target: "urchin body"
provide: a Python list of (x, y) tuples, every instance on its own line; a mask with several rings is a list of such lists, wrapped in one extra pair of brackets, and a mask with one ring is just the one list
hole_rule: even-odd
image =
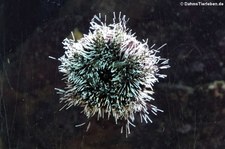
[(67, 107), (77, 106), (83, 107), (84, 114), (89, 118), (95, 115), (99, 118), (106, 118), (114, 117), (116, 124), (119, 120), (126, 121), (126, 127), (125, 125), (126, 134), (130, 134), (130, 125), (133, 125), (136, 114), (140, 115), (141, 121), (152, 122), (149, 116), (149, 110), (154, 114), (161, 110), (151, 104), (154, 83), (157, 82), (159, 77), (164, 78), (167, 76), (158, 73), (160, 69), (165, 69), (169, 67), (168, 60), (156, 55), (160, 48), (156, 49), (147, 45), (147, 41), (138, 41), (136, 38), (126, 26), (127, 20), (120, 13), (117, 19), (114, 13), (114, 18), (112, 24), (107, 25), (106, 22), (101, 20), (101, 15), (95, 16), (90, 23), (90, 32), (76, 42), (75, 39), (65, 39), (63, 42), (65, 53), (59, 60), (61, 63), (58, 70), (63, 73), (65, 77), (64, 80), (67, 86), (64, 90), (59, 90), (58, 94), (62, 94), (61, 101), (65, 102)]

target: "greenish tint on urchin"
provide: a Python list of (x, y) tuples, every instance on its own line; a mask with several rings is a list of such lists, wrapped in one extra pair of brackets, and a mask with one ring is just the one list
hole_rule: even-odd
[(158, 82), (158, 78), (165, 78), (167, 75), (159, 74), (159, 70), (169, 68), (168, 59), (162, 58), (158, 55), (159, 50), (162, 46), (158, 49), (154, 49), (154, 44), (151, 48), (147, 45), (147, 41), (138, 41), (135, 36), (126, 26), (127, 20), (120, 12), (117, 18), (114, 12), (114, 16), (112, 24), (106, 25), (106, 16), (102, 18), (100, 13), (99, 16), (94, 16), (90, 23), (90, 28), (89, 33), (77, 41), (74, 39), (65, 39), (63, 43), (65, 51), (64, 55), (58, 59), (61, 63), (58, 70), (63, 73), (65, 77), (62, 79), (65, 81), (66, 85), (65, 89), (57, 89), (59, 94), (61, 94), (60, 101), (66, 103), (64, 107), (79, 106), (83, 108), (83, 112), (89, 119), (97, 114), (97, 118), (109, 118), (112, 116), (115, 120), (115, 124), (119, 121), (126, 121), (125, 127), (122, 126), (121, 131), (125, 128), (126, 135), (130, 133), (130, 125), (134, 126), (135, 115), (139, 115), (141, 120), (147, 123), (152, 122), (149, 116), (149, 110), (154, 114), (161, 110), (149, 102), (154, 99), (152, 96), (154, 83)]

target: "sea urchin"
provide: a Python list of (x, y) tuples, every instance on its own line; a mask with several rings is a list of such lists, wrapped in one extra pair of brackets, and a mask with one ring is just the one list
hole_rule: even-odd
[[(157, 55), (161, 47), (157, 49), (154, 49), (154, 44), (151, 48), (147, 45), (147, 41), (138, 41), (136, 38), (126, 26), (127, 20), (120, 12), (117, 18), (114, 12), (114, 16), (112, 24), (106, 24), (106, 16), (102, 19), (101, 14), (98, 16), (94, 16), (90, 23), (90, 28), (89, 33), (77, 41), (74, 39), (66, 39), (63, 41), (64, 49), (66, 50), (64, 55), (58, 59), (61, 63), (58, 70), (63, 73), (65, 77), (62, 79), (65, 81), (66, 85), (65, 89), (57, 89), (59, 94), (61, 94), (60, 100), (65, 103), (65, 107), (78, 106), (83, 107), (83, 112), (89, 119), (97, 114), (97, 118), (109, 118), (112, 116), (115, 120), (115, 124), (119, 121), (126, 121), (125, 128), (126, 134), (130, 134), (130, 125), (135, 126), (133, 123), (135, 120), (135, 115), (139, 115), (141, 122), (152, 122), (149, 116), (149, 110), (154, 114), (161, 110), (149, 102), (154, 99), (152, 96), (154, 83), (158, 81), (158, 78), (164, 78), (167, 76), (158, 73), (160, 69), (164, 69), (169, 68), (168, 60)], [(123, 125), (121, 129), (123, 132)]]

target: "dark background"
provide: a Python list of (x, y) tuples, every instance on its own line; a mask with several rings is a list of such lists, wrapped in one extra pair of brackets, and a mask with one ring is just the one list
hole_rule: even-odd
[[(0, 102), (0, 149), (98, 149), (113, 148), (127, 149), (225, 149), (225, 143), (225, 63), (225, 6), (180, 6), (180, 1), (148, 0), (114, 0), (110, 1), (102, 0), (0, 0)], [(103, 120), (97, 121), (93, 118), (90, 130), (86, 132), (86, 126), (77, 128), (74, 125), (83, 122), (87, 119), (80, 113), (81, 109), (73, 107), (68, 110), (58, 111), (63, 105), (59, 103), (59, 97), (55, 92), (54, 87), (63, 88), (62, 74), (57, 73), (59, 62), (49, 59), (49, 55), (58, 58), (64, 53), (61, 42), (75, 29), (78, 34), (87, 34), (90, 20), (96, 14), (100, 13), (107, 14), (108, 20), (111, 20), (113, 11), (120, 12), (130, 18), (128, 25), (136, 34), (139, 40), (149, 38), (149, 46), (155, 43), (158, 47), (167, 42), (167, 46), (161, 49), (161, 55), (170, 59), (171, 69), (164, 71), (168, 76), (166, 80), (161, 80), (156, 84), (153, 104), (165, 111), (157, 116), (149, 115), (153, 120), (153, 124), (146, 124), (136, 123), (136, 128), (132, 128), (132, 132), (127, 139), (124, 134), (120, 134), (120, 126), (114, 125), (113, 120)], [(221, 2), (212, 0), (207, 2)]]

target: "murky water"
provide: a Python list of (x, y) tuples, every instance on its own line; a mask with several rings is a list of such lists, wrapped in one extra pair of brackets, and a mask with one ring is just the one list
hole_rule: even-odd
[[(141, 0), (141, 1), (128, 0), (122, 1), (117, 0), (113, 1), (63, 0), (50, 0), (18, 1), (6, 0), (8, 1), (0, 1), (0, 62), (0, 149), (74, 149), (103, 149), (107, 148), (132, 149), (212, 149), (225, 149), (225, 65), (225, 3), (221, 2), (215, 3), (211, 0), (206, 3), (194, 3), (186, 2)], [(63, 74), (58, 72), (59, 61), (50, 59), (49, 56), (60, 58), (64, 53), (62, 42), (66, 37), (71, 38), (71, 30), (76, 38), (81, 38), (83, 34), (88, 34), (89, 24), (94, 15), (100, 13), (107, 15), (107, 23), (113, 19), (113, 12), (125, 14), (130, 19), (127, 25), (136, 35), (138, 40), (148, 39), (148, 46), (155, 44), (156, 48), (166, 43), (168, 44), (160, 50), (160, 55), (169, 59), (170, 68), (162, 71), (168, 78), (160, 80), (154, 86), (154, 92), (152, 96), (156, 99), (150, 103), (165, 111), (160, 113), (156, 116), (150, 112), (149, 116), (154, 123), (141, 123), (140, 117), (136, 116), (135, 128), (131, 126), (131, 132), (126, 139), (125, 133), (120, 134), (123, 120), (116, 125), (113, 118), (96, 120), (96, 116), (88, 120), (82, 111), (83, 107), (72, 107), (67, 110), (58, 111), (65, 105), (59, 102), (60, 96), (56, 92), (55, 88), (64, 88)], [(91, 121), (91, 128), (86, 132), (87, 124)], [(74, 127), (82, 122), (86, 124), (80, 127)]]

